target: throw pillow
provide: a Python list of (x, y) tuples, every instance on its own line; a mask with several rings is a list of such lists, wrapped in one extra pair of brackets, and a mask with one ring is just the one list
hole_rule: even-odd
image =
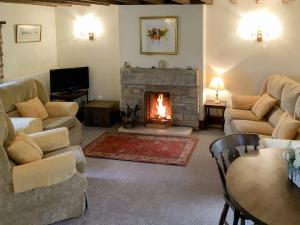
[(279, 139), (287, 139), (292, 140), (296, 136), (298, 129), (300, 126), (300, 121), (294, 119), (287, 113), (289, 112), (285, 112), (280, 118), (280, 119), (275, 128), (272, 134), (272, 138)]
[(34, 98), (29, 100), (25, 102), (17, 103), (16, 106), (21, 116), (26, 117), (40, 118), (42, 120), (48, 118), (48, 114), (45, 107), (39, 99), (40, 98), (36, 97)]
[(253, 113), (255, 113), (257, 117), (262, 118), (276, 105), (277, 101), (278, 100), (272, 97), (268, 94), (267, 93), (263, 95), (262, 95), (258, 101), (253, 105), (252, 109), (251, 109)]
[(11, 144), (7, 149), (7, 151), (9, 158), (16, 162), (18, 164), (23, 164), (35, 161), (42, 159), (43, 153), (39, 146), (38, 145), (32, 138), (28, 137), (25, 133), (19, 132), (17, 132), (15, 138)]

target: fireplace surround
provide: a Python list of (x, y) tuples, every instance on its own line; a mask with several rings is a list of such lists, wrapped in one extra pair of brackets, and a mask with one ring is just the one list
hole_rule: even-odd
[[(150, 94), (152, 93), (153, 97), (157, 98), (160, 94), (164, 94), (164, 104), (169, 104), (170, 117), (168, 121), (170, 125), (191, 127), (198, 131), (199, 125), (200, 108), (202, 108), (203, 103), (202, 99), (203, 91), (203, 81), (199, 70), (194, 69), (190, 70), (184, 69), (162, 69), (140, 68), (121, 68), (121, 108), (124, 108), (128, 103), (130, 107), (134, 107), (138, 103), (141, 109), (138, 115), (138, 122), (145, 124), (150, 124), (155, 121), (155, 116), (149, 121), (150, 116), (149, 114), (149, 102), (147, 103)], [(152, 107), (156, 107), (155, 103)], [(156, 112), (158, 111), (154, 110), (152, 111)]]

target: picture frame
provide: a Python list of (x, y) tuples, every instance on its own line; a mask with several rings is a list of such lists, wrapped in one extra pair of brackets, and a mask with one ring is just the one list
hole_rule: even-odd
[(178, 55), (178, 18), (174, 16), (162, 16), (158, 17), (139, 17), (140, 23), (140, 53), (147, 55)]
[(20, 24), (16, 25), (16, 43), (22, 43), (37, 42), (41, 42), (42, 25), (28, 24)]

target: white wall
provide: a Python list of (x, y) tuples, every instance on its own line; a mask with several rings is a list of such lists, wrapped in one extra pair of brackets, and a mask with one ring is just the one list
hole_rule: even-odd
[[(214, 0), (214, 5), (207, 7), (207, 62), (210, 75), (216, 74), (216, 70), (224, 70), (224, 76), (225, 84), (229, 92), (236, 94), (256, 94), (264, 78), (268, 75), (272, 73), (286, 74), (299, 81), (300, 81), (300, 29), (298, 29), (300, 22), (300, 1), (295, 1), (288, 4), (282, 4), (282, 0), (264, 0), (261, 4), (257, 4), (252, 0), (241, 0), (235, 5), (231, 4), (230, 1), (218, 0)], [(278, 39), (265, 43), (257, 43), (256, 41), (242, 40), (237, 33), (238, 23), (242, 14), (261, 9), (269, 10), (276, 15), (281, 21), (283, 28), (282, 36)]]
[[(16, 77), (49, 71), (50, 68), (55, 67), (57, 62), (56, 52), (56, 38), (55, 15), (55, 7), (38, 6), (17, 4), (0, 3), (0, 21), (4, 20), (7, 24), (3, 26), (2, 32), (3, 40), (3, 47), (4, 73), (5, 79), (12, 79)], [(16, 43), (16, 24), (38, 24), (42, 25), (42, 42), (26, 43)]]
[[(70, 7), (57, 7), (56, 12), (57, 44), (58, 66), (61, 67), (68, 67), (89, 66), (90, 70), (90, 88), (92, 97), (102, 96), (105, 99), (114, 99), (118, 100), (120, 95), (119, 66), (119, 59), (118, 26), (118, 8), (115, 6), (92, 6), (88, 7), (80, 6), (74, 6)], [(83, 16), (88, 14), (92, 14), (102, 22), (104, 31), (101, 36), (97, 37), (92, 41), (75, 38), (73, 33), (74, 23), (77, 16)]]
[[(129, 62), (131, 66), (151, 67), (154, 66), (158, 67), (158, 61), (162, 59), (167, 61), (168, 67), (173, 67), (186, 68), (188, 64), (193, 67), (202, 69), (202, 29), (203, 13), (201, 5), (186, 5), (182, 6), (176, 5), (141, 5), (137, 6), (119, 6), (119, 16), (120, 62), (122, 66), (125, 61)], [(178, 16), (178, 48), (179, 52), (178, 55), (171, 55), (167, 56), (159, 55), (140, 55), (140, 40), (139, 21), (139, 17), (146, 17), (149, 16)]]

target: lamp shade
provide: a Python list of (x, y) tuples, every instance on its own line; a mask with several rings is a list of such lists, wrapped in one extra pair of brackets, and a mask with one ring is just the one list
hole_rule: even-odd
[(225, 86), (222, 78), (217, 76), (214, 76), (209, 85), (209, 88), (215, 90), (225, 90)]

